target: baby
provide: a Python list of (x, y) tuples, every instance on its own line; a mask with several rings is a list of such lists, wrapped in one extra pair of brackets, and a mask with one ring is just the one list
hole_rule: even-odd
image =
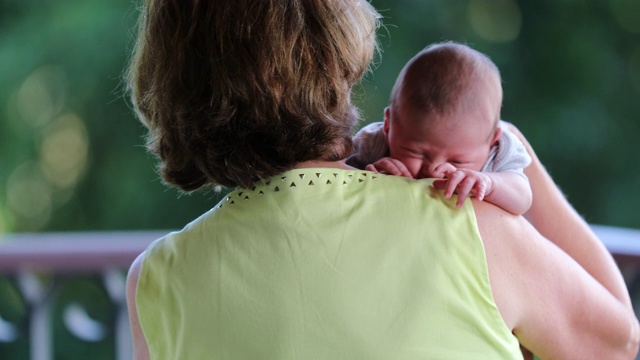
[(454, 193), (458, 194), (457, 206), (461, 206), (469, 195), (488, 201), (516, 215), (524, 214), (532, 204), (532, 192), (523, 170), (532, 161), (523, 145), (516, 136), (508, 131), (500, 118), (502, 99), (501, 79), (497, 67), (487, 56), (465, 45), (449, 42), (429, 46), (412, 58), (402, 70), (393, 88), (389, 105), (384, 112), (384, 122), (370, 124), (358, 132), (354, 139), (354, 153), (346, 160), (349, 165), (359, 168), (382, 173), (417, 178), (438, 178), (432, 185), (437, 189), (444, 190), (447, 199)]

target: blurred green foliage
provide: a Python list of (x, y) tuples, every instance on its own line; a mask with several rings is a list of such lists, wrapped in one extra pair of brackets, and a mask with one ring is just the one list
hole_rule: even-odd
[[(0, 227), (0, 232), (179, 228), (215, 204), (220, 194), (213, 192), (184, 195), (163, 185), (154, 171), (154, 161), (143, 149), (144, 128), (135, 118), (123, 94), (122, 73), (133, 43), (133, 29), (137, 14), (135, 0), (0, 0)], [(380, 120), (396, 75), (407, 60), (429, 43), (450, 40), (464, 42), (489, 55), (501, 70), (505, 92), (502, 118), (516, 124), (527, 136), (550, 171), (575, 206), (590, 222), (640, 228), (640, 217), (633, 207), (640, 202), (639, 130), (640, 58), (640, 2), (629, 0), (588, 1), (584, 0), (454, 0), (371, 0), (384, 16), (385, 27), (380, 30), (382, 53), (373, 71), (358, 88), (354, 100), (363, 108), (363, 123)]]

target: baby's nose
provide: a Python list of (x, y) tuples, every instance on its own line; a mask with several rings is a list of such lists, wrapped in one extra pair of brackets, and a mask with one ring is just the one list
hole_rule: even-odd
[(447, 177), (458, 170), (457, 167), (452, 164), (448, 162), (443, 162), (429, 168), (429, 177), (436, 178), (442, 178)]
[(424, 163), (422, 167), (422, 171), (421, 172), (422, 178), (431, 178), (436, 177), (435, 174), (435, 170), (437, 166), (437, 164), (429, 163)]

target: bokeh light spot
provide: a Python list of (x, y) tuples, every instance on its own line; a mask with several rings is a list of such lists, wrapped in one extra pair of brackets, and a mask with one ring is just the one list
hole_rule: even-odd
[(19, 221), (27, 228), (23, 230), (35, 231), (45, 226), (48, 222), (51, 216), (52, 208), (52, 191), (49, 184), (44, 178), (38, 166), (32, 162), (27, 162), (17, 167), (10, 176), (7, 183), (7, 202), (9, 209), (15, 216), (24, 221)]
[(47, 65), (37, 69), (27, 77), (20, 87), (16, 98), (18, 111), (22, 119), (30, 125), (35, 127), (44, 125), (51, 120), (59, 113), (63, 106), (65, 100), (66, 86), (66, 76), (64, 71), (61, 67), (53, 65)]
[(41, 143), (40, 154), (40, 161), (45, 178), (60, 189), (68, 188), (75, 186), (83, 174), (87, 166), (88, 152), (89, 147), (87, 131), (83, 121), (75, 113), (60, 115), (47, 129)]
[(500, 43), (509, 42), (515, 40), (518, 36), (520, 32), (522, 24), (522, 14), (519, 6), (514, 0), (470, 0), (468, 7), (468, 17), (471, 25), (477, 34), (488, 41)]

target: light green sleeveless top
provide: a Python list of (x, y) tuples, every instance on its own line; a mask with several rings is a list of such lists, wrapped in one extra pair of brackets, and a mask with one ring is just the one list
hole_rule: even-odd
[(233, 191), (215, 207), (182, 230), (155, 241), (146, 252), (140, 275), (136, 299), (140, 322), (153, 359), (475, 359), (522, 359), (517, 340), (503, 322), (492, 297), (484, 251), (472, 207), (468, 201), (461, 209), (431, 188), (429, 180), (414, 180), (366, 172), (316, 168), (293, 170), (256, 185), (254, 189)]

